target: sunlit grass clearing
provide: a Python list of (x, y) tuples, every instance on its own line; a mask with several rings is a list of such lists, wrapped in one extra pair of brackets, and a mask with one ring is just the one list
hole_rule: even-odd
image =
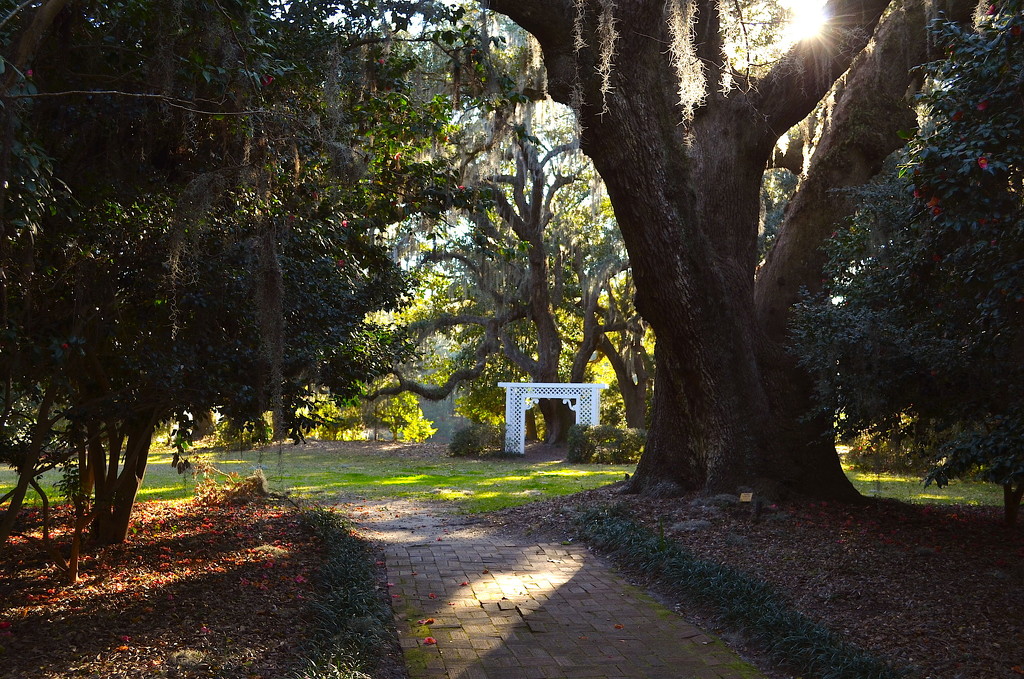
[[(410, 458), (390, 454), (385, 449), (378, 453), (347, 453), (343, 450), (311, 450), (284, 445), (248, 451), (226, 450), (202, 452), (201, 456), (221, 470), (245, 476), (260, 467), (274, 491), (309, 497), (325, 502), (396, 497), (423, 501), (441, 500), (455, 504), (459, 512), (482, 512), (587, 490), (617, 481), (634, 472), (634, 465), (580, 465), (557, 462), (529, 462), (520, 459)], [(861, 494), (918, 503), (1001, 505), (1001, 489), (989, 483), (955, 482), (941, 490), (933, 485), (925, 488), (920, 478), (906, 475), (868, 473), (845, 470)], [(139, 500), (166, 500), (192, 497), (196, 483), (190, 474), (179, 475), (171, 466), (170, 450), (154, 449)], [(3, 468), (0, 472), (0, 493), (6, 492), (17, 481), (13, 470)], [(59, 472), (50, 472), (42, 478), (44, 489), (53, 497), (53, 486), (59, 478)], [(28, 503), (39, 504), (34, 492), (28, 493)]]

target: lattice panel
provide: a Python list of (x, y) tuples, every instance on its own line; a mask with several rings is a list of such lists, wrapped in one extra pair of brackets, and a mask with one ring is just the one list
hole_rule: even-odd
[(594, 425), (599, 424), (599, 391), (607, 385), (590, 383), (574, 384), (504, 383), (498, 385), (506, 389), (506, 425), (505, 448), (507, 452), (525, 453), (525, 412), (541, 398), (559, 398), (577, 413), (577, 422), (581, 424)]

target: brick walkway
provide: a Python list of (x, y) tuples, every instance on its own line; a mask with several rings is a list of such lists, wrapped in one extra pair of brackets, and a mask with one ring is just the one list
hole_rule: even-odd
[[(710, 637), (621, 578), (581, 546), (538, 544), (498, 535), (483, 525), (456, 526), (445, 516), (420, 507), (396, 512), (393, 506), (364, 511), (362, 525), (386, 543), (386, 563), (396, 621), (407, 665), (413, 679), (552, 679), (557, 678), (758, 679), (762, 676), (718, 640)], [(388, 525), (384, 516), (399, 518)]]

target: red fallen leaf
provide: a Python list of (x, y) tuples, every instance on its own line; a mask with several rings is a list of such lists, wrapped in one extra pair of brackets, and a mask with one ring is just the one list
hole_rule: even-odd
[(1023, 668), (1019, 665), (1011, 668), (1013, 672), (1024, 675), (1024, 668)]
[(422, 642), (426, 645), (435, 645), (437, 642), (435, 638), (431, 637), (426, 637)]
[(431, 593), (428, 594), (428, 598), (433, 599), (437, 599), (436, 594), (431, 592)]
[(615, 630), (616, 629), (623, 629), (624, 627), (625, 626), (621, 624), (618, 624), (614, 625)]
[(5, 630), (10, 628), (12, 624), (8, 621), (0, 621), (0, 629)]
[(436, 623), (434, 618), (425, 618), (427, 619), (422, 619), (418, 621), (419, 626), (420, 625), (428, 625)]
[(468, 581), (464, 581), (460, 583), (460, 586), (468, 586), (469, 584), (469, 582)]

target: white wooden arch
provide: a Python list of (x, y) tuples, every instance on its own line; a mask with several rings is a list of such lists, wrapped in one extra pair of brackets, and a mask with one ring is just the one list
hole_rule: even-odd
[(498, 386), (506, 389), (506, 418), (505, 451), (511, 453), (525, 454), (525, 412), (534, 406), (539, 399), (548, 398), (562, 399), (577, 416), (577, 423), (585, 425), (598, 425), (600, 418), (600, 389), (608, 388), (606, 384), (592, 383), (521, 383), (499, 382)]

